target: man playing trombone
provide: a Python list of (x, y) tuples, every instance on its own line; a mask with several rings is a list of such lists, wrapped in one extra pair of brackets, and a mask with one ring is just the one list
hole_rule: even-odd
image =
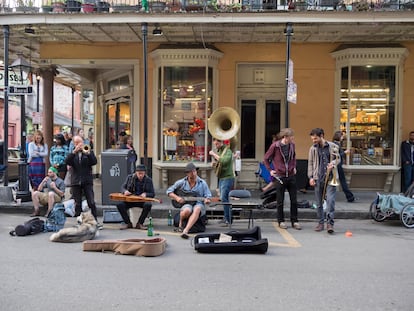
[(341, 161), (337, 145), (324, 139), (324, 130), (320, 128), (315, 128), (311, 130), (310, 134), (313, 145), (310, 147), (308, 161), (308, 176), (310, 185), (314, 187), (317, 209), (318, 224), (314, 230), (319, 232), (324, 230), (325, 214), (323, 205), (326, 203), (327, 233), (334, 233), (334, 222), (335, 200), (337, 181), (336, 167)]

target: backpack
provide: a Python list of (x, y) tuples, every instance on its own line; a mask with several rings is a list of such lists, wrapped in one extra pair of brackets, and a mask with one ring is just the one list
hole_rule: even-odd
[(16, 226), (14, 230), (10, 231), (10, 235), (15, 236), (23, 236), (30, 235), (42, 232), (44, 231), (44, 227), (45, 223), (44, 221), (37, 217), (36, 217), (25, 222), (24, 224)]
[[(207, 222), (208, 222), (207, 216), (205, 215), (201, 215), (203, 216), (200, 216), (193, 226), (190, 228), (189, 233), (194, 233), (205, 232)], [(179, 227), (180, 213), (176, 213), (174, 216), (174, 225), (175, 227)], [(188, 220), (189, 219), (185, 219), (184, 221), (183, 219), (182, 227), (185, 228), (187, 224)]]
[(66, 220), (66, 217), (64, 213), (65, 209), (65, 207), (63, 203), (56, 203), (53, 208), (51, 212), (49, 214), (46, 220), (45, 226), (45, 230), (50, 232), (51, 231), (55, 232), (58, 231), (63, 228)]

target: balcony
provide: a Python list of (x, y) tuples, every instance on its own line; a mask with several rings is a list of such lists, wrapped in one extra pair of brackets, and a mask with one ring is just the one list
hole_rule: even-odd
[(278, 11), (282, 12), (291, 11), (405, 11), (414, 10), (414, 1), (410, 0), (349, 1), (331, 0), (311, 0), (303, 1), (301, 0), (290, 2), (286, 0), (155, 0), (149, 0), (145, 2), (138, 0), (111, 0), (105, 1), (83, 0), (84, 1), (70, 0), (55, 1), (49, 0), (1, 0), (0, 7), (0, 14), (24, 13), (29, 14), (87, 14), (110, 13), (116, 14), (129, 13), (183, 13), (187, 12), (194, 13), (215, 13), (270, 12)]

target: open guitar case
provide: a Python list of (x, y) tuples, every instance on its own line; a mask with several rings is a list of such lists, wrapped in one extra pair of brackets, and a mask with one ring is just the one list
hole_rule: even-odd
[(224, 234), (231, 236), (231, 242), (219, 242), (221, 233), (199, 234), (194, 237), (194, 246), (196, 251), (202, 253), (256, 253), (263, 254), (267, 252), (268, 246), (268, 240), (261, 237), (261, 228), (257, 226), (251, 229), (242, 231), (231, 231)]

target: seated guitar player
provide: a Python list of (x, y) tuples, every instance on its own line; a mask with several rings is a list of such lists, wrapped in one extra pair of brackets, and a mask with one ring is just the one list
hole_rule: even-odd
[[(197, 173), (198, 168), (191, 162), (186, 165), (185, 169), (186, 177), (180, 179), (167, 189), (167, 195), (173, 200), (181, 205), (179, 225), (179, 231), (182, 232), (181, 237), (185, 239), (189, 238), (188, 234), (193, 225), (195, 224), (199, 217), (206, 214), (205, 204), (210, 203), (212, 195), (206, 181), (199, 177)], [(186, 226), (183, 229), (182, 225), (185, 219), (188, 219)], [(183, 195), (187, 195), (190, 194), (192, 198), (184, 198)]]
[[(122, 186), (121, 193), (127, 196), (129, 195), (133, 195), (150, 198), (155, 198), (155, 192), (152, 179), (146, 175), (146, 169), (145, 165), (137, 165), (135, 174), (130, 174)], [(147, 228), (144, 224), (146, 218), (151, 210), (152, 205), (151, 202), (121, 202), (117, 204), (117, 208), (125, 224), (121, 226), (120, 230), (126, 229), (133, 228), (130, 218), (128, 214), (128, 209), (135, 207), (143, 207), (142, 211), (138, 221), (135, 227), (137, 229), (146, 230)]]

